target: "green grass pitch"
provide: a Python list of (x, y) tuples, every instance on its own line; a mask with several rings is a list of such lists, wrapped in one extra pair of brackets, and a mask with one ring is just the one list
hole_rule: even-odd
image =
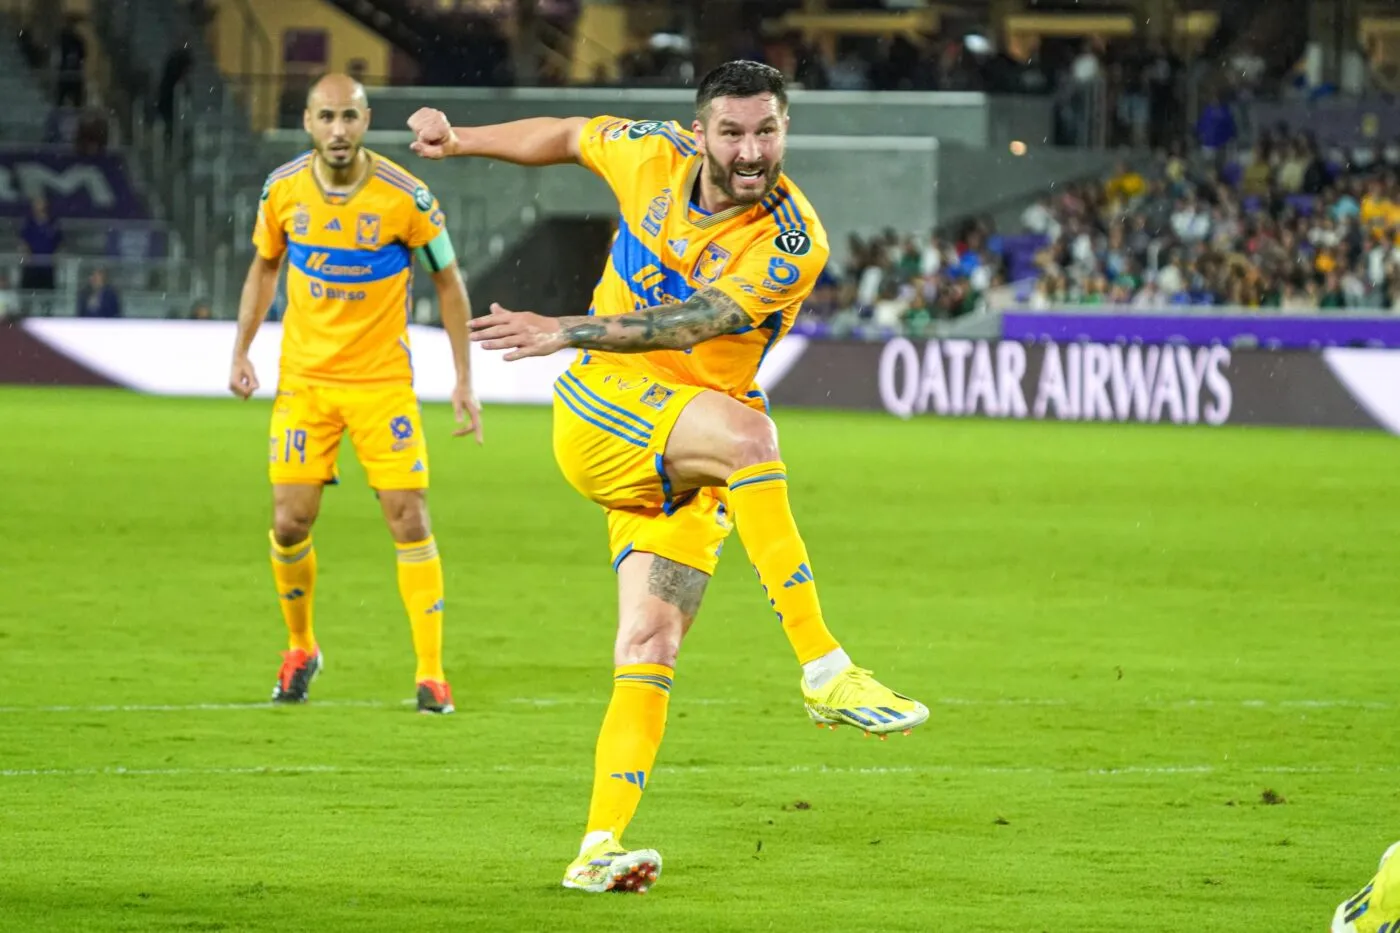
[(1399, 442), (1384, 435), (940, 421), (778, 411), (795, 502), (831, 624), (858, 662), (932, 706), (932, 720), (908, 739), (813, 729), (801, 709), (796, 665), (734, 537), (680, 662), (666, 743), (627, 842), (661, 849), (663, 879), (645, 898), (588, 897), (557, 886), (583, 830), (595, 733), (609, 692), (614, 600), (601, 515), (560, 479), (550, 454), (548, 410), (489, 406), (484, 449), (451, 437), (448, 410), (427, 405), (434, 483), (430, 502), (448, 579), (447, 661), (460, 713), (440, 720), (411, 713), (413, 661), (387, 532), (348, 448), (316, 532), (321, 567), (316, 626), (329, 663), (306, 708), (264, 707), (285, 639), (266, 560), (265, 403), (152, 399), (111, 391), (0, 391), (0, 930), (542, 930), (1047, 931), (1323, 931), (1335, 905), (1365, 882), (1383, 848), (1400, 836)]

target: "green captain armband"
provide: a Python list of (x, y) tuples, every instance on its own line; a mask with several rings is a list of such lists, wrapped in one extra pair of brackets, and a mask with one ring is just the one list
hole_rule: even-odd
[(431, 272), (435, 273), (455, 263), (456, 259), (455, 253), (448, 231), (444, 228), (435, 238), (425, 245), (414, 250), (414, 254), (423, 266)]

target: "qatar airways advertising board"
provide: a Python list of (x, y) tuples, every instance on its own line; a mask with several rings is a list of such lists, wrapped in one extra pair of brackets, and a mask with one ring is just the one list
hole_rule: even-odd
[[(1316, 350), (1272, 350), (1166, 344), (992, 340), (893, 340), (883, 343), (818, 340), (792, 335), (773, 346), (757, 376), (777, 413), (786, 406), (883, 412), (903, 419), (980, 417), (984, 418), (1215, 426), (1258, 425), (1379, 429), (1400, 435), (1400, 350), (1333, 347)], [(233, 323), (57, 319), (32, 319), (0, 326), (0, 384), (114, 386), (157, 395), (224, 396), (234, 331)], [(484, 403), (550, 404), (553, 382), (575, 357), (571, 352), (511, 363), (473, 346), (472, 365), (477, 392)], [(449, 399), (454, 380), (449, 342), (441, 329), (413, 326), (409, 330), (417, 393), (427, 402)], [(275, 389), (281, 328), (267, 323), (257, 337), (251, 356), (261, 381), (260, 396), (270, 397)]]

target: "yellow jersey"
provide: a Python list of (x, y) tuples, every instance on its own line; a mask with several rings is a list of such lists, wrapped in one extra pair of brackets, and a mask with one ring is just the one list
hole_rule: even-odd
[(803, 300), (810, 294), (830, 252), (826, 234), (808, 200), (786, 175), (781, 175), (775, 188), (758, 204), (707, 215), (691, 200), (702, 161), (694, 135), (674, 122), (638, 121), (601, 115), (587, 122), (580, 139), (581, 163), (608, 182), (620, 205), (618, 227), (604, 271), (595, 289), (589, 314), (615, 315), (686, 300), (702, 288), (717, 288), (744, 308), (750, 321), (736, 330), (686, 349), (624, 354), (594, 351), (581, 355), (579, 362), (625, 368), (668, 380), (720, 391), (741, 399), (748, 395), (764, 355), (793, 325)]
[(348, 194), (327, 194), (311, 170), (315, 154), (308, 152), (270, 173), (264, 187), (253, 241), (260, 255), (271, 261), (288, 256), (286, 309), (283, 322), (281, 376), (309, 384), (346, 385), (412, 384), (411, 351), (407, 328), (411, 305), (413, 251), (427, 245), (445, 229), (445, 217), (433, 195), (418, 179), (388, 159), (366, 150), (371, 165), (362, 184)]

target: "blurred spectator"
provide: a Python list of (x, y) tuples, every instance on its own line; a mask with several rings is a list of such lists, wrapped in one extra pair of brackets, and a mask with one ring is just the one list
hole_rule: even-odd
[(163, 65), (157, 91), (156, 107), (164, 126), (166, 144), (168, 149), (173, 139), (177, 110), (177, 93), (193, 69), (194, 59), (188, 42), (180, 42), (167, 57)]
[(1214, 95), (1209, 102), (1202, 110), (1196, 125), (1196, 132), (1199, 143), (1203, 148), (1213, 151), (1222, 149), (1237, 137), (1237, 128), (1233, 113), (1228, 105), (1220, 95)]
[(1079, 53), (1072, 63), (1071, 72), (1073, 80), (1079, 85), (1091, 85), (1100, 79), (1102, 75), (1102, 64), (1092, 41), (1086, 40), (1083, 44)]
[(65, 17), (63, 26), (57, 37), (56, 90), (56, 105), (60, 107), (67, 106), (82, 107), (85, 102), (85, 83), (87, 52), (86, 43), (78, 29), (79, 17), (72, 14)]
[(55, 286), (55, 258), (63, 240), (62, 231), (55, 219), (50, 216), (48, 203), (42, 196), (32, 199), (29, 211), (21, 225), (19, 234), (20, 250), (23, 255), (20, 286), (22, 290), (52, 290)]
[(1126, 163), (1119, 161), (1115, 173), (1106, 184), (1105, 193), (1108, 200), (1111, 204), (1126, 204), (1141, 196), (1145, 189), (1145, 181), (1142, 175), (1128, 167)]
[(20, 316), (21, 307), (19, 292), (14, 288), (8, 271), (0, 270), (0, 322), (14, 319)]
[(95, 268), (90, 273), (88, 283), (80, 292), (76, 311), (77, 317), (92, 318), (116, 318), (122, 316), (121, 300), (116, 290), (107, 280), (106, 272), (101, 268)]
[(218, 12), (216, 0), (184, 0), (184, 4), (191, 20), (197, 28), (202, 30), (213, 24)]
[(107, 114), (96, 107), (89, 106), (83, 109), (79, 114), (74, 142), (74, 149), (77, 155), (87, 157), (97, 156), (105, 152), (109, 141), (110, 125)]
[(796, 82), (804, 88), (812, 90), (825, 90), (831, 86), (827, 67), (821, 56), (820, 49), (816, 46), (805, 42), (798, 33), (790, 39), (794, 46), (794, 56), (795, 60), (793, 76)]
[(829, 71), (829, 81), (831, 89), (840, 90), (865, 90), (870, 87), (868, 62), (852, 48), (848, 48), (837, 60)]

